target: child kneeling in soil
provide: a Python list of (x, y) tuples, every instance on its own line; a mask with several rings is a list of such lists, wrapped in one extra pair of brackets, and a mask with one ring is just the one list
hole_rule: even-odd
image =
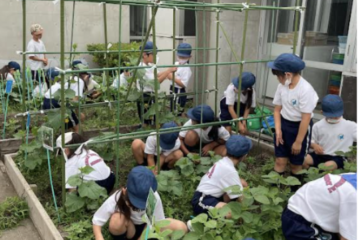
[[(79, 168), (84, 168), (82, 167), (89, 166), (95, 170), (88, 174), (84, 174), (83, 179), (87, 181), (93, 180), (100, 186), (106, 189), (108, 195), (112, 191), (115, 183), (115, 176), (107, 165), (101, 157), (95, 152), (89, 149), (84, 145), (85, 141), (81, 135), (71, 132), (67, 132), (69, 133), (65, 133), (65, 145), (78, 144), (83, 144), (75, 150), (67, 147), (63, 148), (61, 146), (62, 139), (61, 135), (57, 138), (56, 142), (56, 146), (61, 149), (65, 160), (65, 176), (66, 182), (72, 176), (80, 173)], [(76, 189), (67, 183), (65, 189), (74, 190)]]
[[(128, 239), (135, 240), (139, 240), (146, 227), (146, 223), (143, 222), (142, 218), (145, 213), (147, 199), (151, 188), (154, 192), (155, 197), (157, 201), (155, 205), (154, 214), (155, 222), (165, 220), (165, 217), (164, 211), (161, 199), (157, 191), (157, 182), (154, 174), (150, 170), (143, 166), (137, 166), (131, 170), (127, 179), (126, 188), (117, 191), (108, 198), (96, 212), (92, 220), (95, 240), (104, 240), (101, 229), (109, 220), (109, 231), (114, 240), (124, 240)], [(177, 230), (182, 230), (186, 233), (188, 230), (185, 223), (174, 219), (167, 219), (171, 224), (161, 230), (169, 229), (174, 231)]]
[(345, 120), (342, 116), (344, 112), (343, 105), (343, 101), (340, 96), (328, 94), (324, 97), (322, 103), (322, 113), (326, 117), (314, 124), (312, 132), (312, 139), (311, 148), (315, 150), (305, 158), (304, 167), (308, 168), (311, 166), (319, 167), (317, 166), (322, 163), (334, 170), (338, 168), (343, 168), (345, 159), (343, 156), (336, 156), (335, 152), (339, 151), (348, 152), (354, 141), (357, 142), (357, 124), (352, 121)]
[(301, 187), (289, 200), (287, 205), (282, 214), (282, 230), (286, 240), (315, 240), (319, 239), (330, 240), (353, 240), (357, 239), (357, 173), (350, 173), (348, 174), (336, 175), (328, 174), (321, 178), (310, 182)]
[[(230, 133), (223, 127), (219, 125), (214, 125), (214, 126), (199, 128), (191, 130), (182, 130), (179, 135), (181, 142), (181, 149), (185, 155), (192, 153), (199, 153), (200, 149), (200, 138), (202, 142), (202, 150), (201, 148), (202, 155), (207, 156), (210, 151), (214, 151), (218, 155), (225, 156), (226, 154), (225, 142), (229, 139)], [(210, 106), (206, 105), (199, 105), (195, 107), (188, 110), (187, 115), (190, 119), (182, 126), (185, 127), (200, 124), (202, 119), (202, 123), (209, 123), (215, 121), (214, 113)]]
[[(239, 77), (232, 79), (232, 83), (228, 86), (224, 93), (224, 97), (220, 100), (220, 120), (225, 121), (234, 119), (238, 119), (239, 117), (248, 118), (251, 108), (256, 108), (256, 96), (255, 92), (254, 87), (256, 80), (255, 76), (249, 72), (242, 73), (241, 82), (240, 108), (240, 116), (237, 115), (238, 97), (239, 93), (238, 90), (240, 81)], [(241, 134), (245, 134), (247, 132), (246, 125), (247, 127), (246, 120), (238, 121), (239, 130)], [(229, 132), (231, 135), (231, 123), (222, 124)]]
[[(179, 138), (178, 139), (179, 133), (177, 132), (170, 133), (160, 134), (160, 158), (157, 157), (157, 142), (156, 135), (152, 135), (148, 137), (145, 144), (141, 139), (135, 139), (132, 144), (132, 151), (136, 161), (138, 165), (148, 166), (154, 168), (159, 158), (160, 160), (160, 168), (165, 164), (167, 168), (171, 169), (179, 159), (183, 157), (183, 153), (180, 149), (181, 144)], [(170, 122), (163, 124), (162, 129), (178, 127), (175, 122)], [(156, 173), (156, 167), (153, 172)]]
[(245, 159), (252, 146), (251, 140), (241, 135), (232, 135), (226, 143), (227, 156), (216, 162), (202, 178), (195, 192), (191, 202), (195, 214), (198, 215), (202, 213), (208, 213), (208, 210), (214, 208), (221, 208), (229, 202), (240, 198), (241, 194), (234, 194), (229, 191), (225, 191), (226, 188), (233, 186), (239, 186), (240, 190), (247, 186), (247, 182), (239, 177), (236, 167), (239, 163)]

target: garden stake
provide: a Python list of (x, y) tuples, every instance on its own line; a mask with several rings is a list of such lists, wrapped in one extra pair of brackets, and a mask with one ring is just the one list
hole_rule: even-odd
[[(105, 49), (108, 50), (108, 39), (107, 22), (107, 13), (106, 4), (105, 2), (102, 4), (103, 8), (103, 12), (104, 30), (104, 37)], [(109, 72), (105, 72), (106, 80), (106, 85), (107, 89), (105, 98), (108, 99), (110, 95), (110, 90), (109, 85), (110, 87), (109, 80)], [(109, 66), (109, 64), (108, 55), (106, 51), (105, 56), (105, 65), (107, 69)], [(121, 38), (119, 41), (119, 45), (121, 45)], [(108, 116), (110, 113), (110, 109), (108, 109)], [(121, 46), (118, 47), (121, 48)], [(120, 62), (119, 63), (120, 65)]]
[[(65, 57), (64, 53), (65, 45), (65, 0), (60, 0), (60, 49), (61, 53), (60, 58), (61, 69), (65, 69)], [(65, 75), (61, 73), (61, 123), (62, 121), (61, 128), (61, 138), (62, 140), (61, 145), (64, 146), (65, 144), (65, 123), (64, 125), (65, 119), (65, 98), (64, 93), (65, 79)], [(65, 161), (61, 161), (62, 163), (62, 202), (65, 209), (66, 194), (65, 183)]]
[[(26, 56), (24, 53), (22, 56), (22, 89), (23, 87), (22, 96), (22, 111), (25, 112), (26, 112), (26, 105), (25, 96), (26, 82), (27, 78), (26, 77)], [(22, 0), (22, 51), (25, 52), (26, 52), (27, 45), (26, 44), (26, 32), (27, 28), (26, 23), (26, 0)], [(23, 131), (25, 128), (25, 121), (24, 119), (21, 123)]]
[[(175, 63), (175, 55), (176, 43), (175, 39), (176, 33), (176, 10), (174, 7), (173, 12), (173, 45), (173, 49), (174, 49), (172, 54), (173, 64)], [(173, 72), (172, 75), (172, 90), (173, 94), (175, 94), (173, 99), (170, 99), (170, 100), (173, 104), (172, 103), (172, 108), (171, 110), (174, 114), (175, 106), (175, 105), (177, 101), (175, 91), (175, 72)]]
[[(30, 118), (31, 120), (30, 114), (27, 115), (26, 130), (26, 145), (28, 145), (29, 130), (30, 122)], [(25, 163), (27, 160), (27, 149), (25, 149)]]
[(4, 76), (0, 75), (1, 79), (0, 91), (0, 95), (2, 106), (2, 110), (4, 114), (5, 110), (5, 105), (4, 101), (5, 97), (5, 93), (3, 93), (3, 81), (4, 83), (3, 77)]
[[(49, 174), (49, 179), (51, 187), (52, 195), (54, 203), (55, 208), (58, 218), (58, 222), (60, 223), (61, 221), (57, 205), (57, 203), (54, 189), (52, 177), (51, 170), (50, 156), (49, 149), (46, 149), (47, 155), (48, 164)], [(65, 205), (65, 202), (62, 204)]]
[(69, 64), (69, 67), (73, 66), (72, 65), (72, 60), (73, 62), (72, 58), (73, 42), (74, 29), (74, 25), (75, 11), (76, 2), (77, 1), (73, 0), (73, 4), (72, 19), (71, 37), (70, 48)]
[[(217, 10), (216, 15), (217, 24), (216, 25), (216, 50), (215, 61), (218, 62), (219, 58), (219, 34), (220, 16), (220, 12), (221, 11)], [(216, 64), (215, 69), (215, 89), (218, 90), (218, 67)], [(217, 114), (218, 102), (218, 92), (215, 92), (215, 114)], [(220, 0), (217, 0), (218, 5), (220, 2)]]
[[(247, 30), (248, 16), (248, 12), (249, 11), (245, 10), (245, 16), (243, 30), (243, 35), (241, 53), (241, 59), (239, 60), (243, 61), (244, 59), (245, 52), (246, 36)], [(238, 93), (237, 100), (237, 115), (240, 116), (240, 108), (241, 102), (240, 100), (241, 94), (242, 76), (244, 64), (242, 63), (240, 64), (239, 79)], [(236, 124), (236, 132), (238, 135), (239, 131), (239, 124)], [(249, 0), (247, 0), (246, 2), (248, 5), (249, 1)], [(245, 122), (246, 124), (246, 121)]]
[(3, 139), (5, 139), (6, 127), (7, 111), (8, 111), (9, 97), (10, 96), (12, 89), (13, 81), (9, 80), (6, 83), (6, 91), (7, 97), (5, 110), (4, 114), (4, 118), (3, 135)]

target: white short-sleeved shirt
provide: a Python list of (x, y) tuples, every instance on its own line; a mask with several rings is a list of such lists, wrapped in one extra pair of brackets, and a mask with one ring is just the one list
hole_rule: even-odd
[(341, 118), (340, 122), (336, 124), (331, 124), (327, 122), (325, 118), (314, 124), (312, 131), (312, 142), (317, 144), (321, 146), (324, 150), (324, 154), (329, 155), (336, 155), (335, 152), (338, 151), (348, 152), (353, 144), (353, 142), (357, 142), (357, 125), (355, 122), (347, 120)]
[[(192, 72), (190, 67), (179, 67), (175, 73), (175, 77), (180, 79), (184, 86), (187, 87), (190, 79), (192, 75)], [(176, 83), (175, 82), (175, 87), (179, 88), (183, 88)], [(175, 65), (179, 65), (179, 62), (175, 62)], [(188, 65), (186, 62), (184, 65)], [(172, 83), (171, 84), (172, 86)]]
[[(154, 80), (154, 72), (155, 66), (150, 67), (152, 68), (145, 68), (145, 74), (143, 79), (146, 81), (149, 81)], [(154, 92), (154, 91), (153, 87), (149, 86), (148, 86), (144, 84), (143, 88), (143, 92)], [(137, 81), (137, 88), (140, 92), (141, 90), (140, 82), (138, 79)], [(141, 66), (148, 66), (144, 63), (142, 62), (138, 65)]]
[[(224, 97), (226, 100), (226, 105), (234, 105), (238, 100), (238, 95), (235, 90), (237, 88), (231, 83), (224, 92)], [(251, 107), (254, 108), (256, 107), (256, 95), (254, 87), (253, 90)], [(245, 94), (241, 93), (240, 98), (240, 102), (244, 104), (246, 104), (248, 96)]]
[(288, 88), (290, 87), (280, 84), (278, 85), (273, 101), (274, 105), (282, 106), (281, 114), (284, 119), (291, 121), (298, 122), (302, 120), (301, 113), (311, 113), (313, 118), (313, 111), (317, 104), (319, 98), (313, 87), (305, 79), (301, 77), (298, 83), (293, 90)]
[(213, 165), (209, 170), (202, 178), (196, 190), (206, 195), (210, 195), (217, 198), (221, 197), (225, 193), (227, 193), (231, 199), (239, 198), (242, 195), (234, 194), (229, 191), (225, 192), (224, 189), (233, 186), (239, 186), (241, 191), (243, 188), (240, 179), (239, 175), (233, 163), (230, 158), (224, 157)]
[(10, 81), (9, 80), (13, 81), (13, 84), (15, 84), (15, 80), (13, 76), (11, 75), (13, 74), (7, 73), (6, 76), (6, 81)]
[[(206, 144), (214, 141), (213, 139), (208, 136), (209, 132), (211, 131), (212, 127), (208, 127), (205, 131), (201, 128), (193, 129), (198, 135), (202, 140), (202, 142)], [(230, 135), (228, 131), (222, 126), (218, 128), (218, 134), (219, 138), (225, 140), (223, 141), (227, 141), (230, 137)], [(186, 134), (187, 134), (188, 130), (184, 130), (179, 133), (179, 136), (185, 138)], [(192, 122), (190, 118), (183, 126), (185, 127), (188, 126), (192, 126)]]
[(127, 78), (123, 72), (120, 76), (120, 80), (119, 81), (119, 77), (116, 77), (113, 81), (112, 85), (111, 86), (115, 88), (124, 87), (126, 88), (128, 85)]
[[(157, 142), (156, 135), (152, 135), (147, 138), (145, 148), (145, 154), (156, 155), (157, 155)], [(181, 143), (179, 138), (178, 138), (175, 143), (175, 147), (170, 150), (163, 150), (160, 146), (160, 150), (161, 154), (164, 154), (164, 156), (168, 156), (169, 155), (173, 152), (179, 149), (180, 149)], [(156, 132), (154, 132), (150, 134), (154, 134)]]
[[(93, 180), (94, 181), (98, 181), (103, 180), (108, 178), (111, 172), (110, 168), (106, 164), (102, 158), (95, 152), (91, 150), (87, 150), (83, 149), (81, 154), (75, 155), (66, 161), (65, 166), (65, 177), (67, 182), (70, 177), (74, 175), (81, 173), (79, 169), (86, 166), (90, 166), (95, 169), (89, 174), (84, 175), (84, 180), (87, 181)], [(74, 188), (67, 184), (66, 184), (66, 188)]]
[[(75, 96), (83, 97), (84, 87), (84, 81), (81, 79), (75, 76), (73, 80), (76, 82), (71, 83), (70, 81), (70, 87), (68, 81), (65, 82), (65, 89), (71, 89), (75, 92)], [(62, 83), (58, 82), (51, 86), (51, 88), (45, 93), (45, 97), (49, 99), (52, 98), (57, 91), (61, 89), (61, 84)], [(51, 98), (50, 96), (50, 90), (51, 91)], [(72, 80), (73, 79), (69, 80), (72, 81)]]
[[(46, 52), (46, 49), (44, 44), (41, 39), (38, 42), (32, 39), (28, 43), (26, 52)], [(29, 66), (31, 70), (37, 70), (45, 67), (44, 63), (39, 61), (35, 61), (30, 59), (27, 60)], [(44, 59), (44, 54), (29, 54), (28, 57), (32, 57), (33, 56), (37, 57), (41, 59)]]
[[(102, 226), (104, 226), (108, 221), (113, 213), (115, 213), (117, 210), (116, 204), (119, 199), (121, 194), (121, 193), (120, 189), (118, 191), (111, 195), (102, 205), (96, 212), (93, 217), (92, 221), (93, 225)], [(165, 216), (161, 199), (158, 193), (159, 192), (155, 192), (155, 197), (157, 201), (154, 212), (155, 221), (157, 222), (165, 219)], [(144, 223), (142, 220), (142, 216), (145, 214), (145, 210), (141, 211), (133, 211), (131, 208), (131, 217), (130, 217), (132, 221), (135, 225), (140, 225)]]
[(335, 233), (340, 233), (345, 238), (349, 240), (356, 240), (357, 228), (357, 191), (351, 184), (341, 179), (343, 179), (340, 175), (336, 175), (328, 174), (324, 177), (308, 183), (301, 187), (289, 200), (288, 205), (288, 209), (304, 217), (307, 221), (319, 225), (323, 230)]

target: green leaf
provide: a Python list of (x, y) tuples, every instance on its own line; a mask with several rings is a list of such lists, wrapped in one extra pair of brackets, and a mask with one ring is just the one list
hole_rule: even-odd
[(171, 238), (171, 240), (178, 240), (182, 238), (185, 234), (186, 233), (182, 230), (177, 230), (173, 232)]
[(204, 233), (204, 224), (199, 222), (197, 223), (192, 223), (192, 228), (193, 228), (195, 232), (202, 234)]
[(251, 187), (250, 191), (254, 197), (255, 194), (256, 195), (266, 195), (269, 191), (269, 189), (263, 186), (258, 186), (260, 187), (252, 188)]
[(244, 221), (246, 223), (251, 223), (253, 219), (253, 214), (247, 211), (241, 213), (241, 217)]
[(127, 100), (131, 102), (138, 100), (140, 98), (141, 94), (138, 90), (137, 92), (137, 89), (134, 89), (130, 90)]
[(42, 145), (39, 141), (33, 140), (33, 141), (28, 144), (29, 145), (23, 144), (20, 146), (20, 150), (25, 151), (29, 152), (27, 153), (35, 152), (33, 151), (37, 150), (42, 147)]
[(67, 193), (66, 196), (66, 202), (65, 204), (66, 210), (69, 214), (70, 213), (74, 212), (84, 207), (85, 203), (85, 200), (77, 195), (76, 193)]
[(232, 195), (237, 195), (242, 194), (242, 191), (239, 185), (235, 185), (228, 187), (222, 190), (225, 192)]
[(79, 168), (80, 172), (84, 175), (87, 175), (96, 170), (93, 170), (95, 169), (90, 166), (84, 166), (86, 167)]
[(171, 234), (172, 232), (172, 230), (168, 229), (165, 230), (160, 233), (161, 238), (162, 237), (165, 238)]
[(102, 187), (101, 187), (93, 181), (88, 181), (86, 182), (85, 182), (79, 186), (78, 190), (80, 197), (87, 197), (94, 200), (98, 199), (101, 196), (106, 197), (107, 195), (106, 190)]
[(205, 227), (210, 228), (216, 228), (217, 226), (217, 222), (215, 220), (211, 220), (205, 223)]
[(163, 228), (169, 226), (171, 222), (168, 220), (162, 220), (157, 222), (156, 221), (155, 226), (159, 228)]
[(238, 202), (231, 202), (226, 205), (230, 208), (232, 217), (233, 219), (237, 219), (240, 218), (241, 214), (241, 204)]
[(71, 89), (66, 89), (64, 92), (64, 97), (68, 99), (73, 99), (75, 96), (75, 91)]
[(28, 169), (33, 170), (38, 166), (41, 165), (42, 161), (42, 159), (38, 157), (33, 155), (34, 154), (28, 155), (27, 161), (26, 159), (24, 163), (25, 165)]
[(73, 187), (77, 187), (81, 185), (82, 183), (81, 175), (79, 174), (75, 174), (77, 175), (74, 175), (70, 177), (69, 178), (67, 182), (69, 185)]
[(270, 204), (270, 202), (267, 196), (263, 195), (255, 195), (254, 198), (256, 201), (264, 204)]
[(278, 197), (276, 197), (273, 201), (275, 205), (277, 205), (281, 202), (285, 202), (284, 201), (282, 198)]
[(287, 185), (291, 186), (300, 185), (301, 185), (301, 183), (297, 178), (290, 176), (286, 178), (286, 181)]
[(187, 234), (186, 234), (184, 238), (182, 239), (185, 240), (198, 240), (202, 237), (201, 236), (202, 233), (195, 232), (191, 232)]
[(191, 221), (192, 223), (196, 223), (200, 222), (198, 223), (203, 223), (207, 222), (208, 216), (208, 215), (203, 213), (201, 214), (200, 214)]
[(100, 204), (99, 205), (98, 201), (90, 200), (88, 201), (87, 202), (86, 206), (88, 210), (96, 210), (98, 209)]

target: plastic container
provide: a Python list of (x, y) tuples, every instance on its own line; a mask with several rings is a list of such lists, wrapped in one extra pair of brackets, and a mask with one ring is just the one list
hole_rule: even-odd
[(345, 44), (346, 46), (348, 36), (338, 36), (339, 42), (340, 43)]
[(335, 81), (339, 81), (340, 83), (341, 79), (341, 74), (339, 75), (335, 74), (331, 74), (330, 76), (330, 80)]
[(335, 86), (329, 86), (328, 90), (330, 95), (331, 94), (339, 95), (339, 92), (340, 88)]
[(329, 86), (333, 86), (340, 87), (341, 81), (338, 81), (330, 80), (329, 84), (331, 85)]
[(340, 53), (333, 53), (332, 58), (332, 63), (339, 64), (343, 64), (344, 62), (344, 54)]
[(346, 50), (346, 46), (345, 44), (345, 48), (343, 48), (339, 47), (339, 53), (341, 54), (345, 54)]
[[(255, 118), (253, 119), (248, 119), (247, 122), (247, 128), (250, 130), (258, 130), (262, 127), (261, 126), (260, 118)], [(248, 118), (254, 117), (258, 117), (258, 115), (250, 114), (249, 114)]]

